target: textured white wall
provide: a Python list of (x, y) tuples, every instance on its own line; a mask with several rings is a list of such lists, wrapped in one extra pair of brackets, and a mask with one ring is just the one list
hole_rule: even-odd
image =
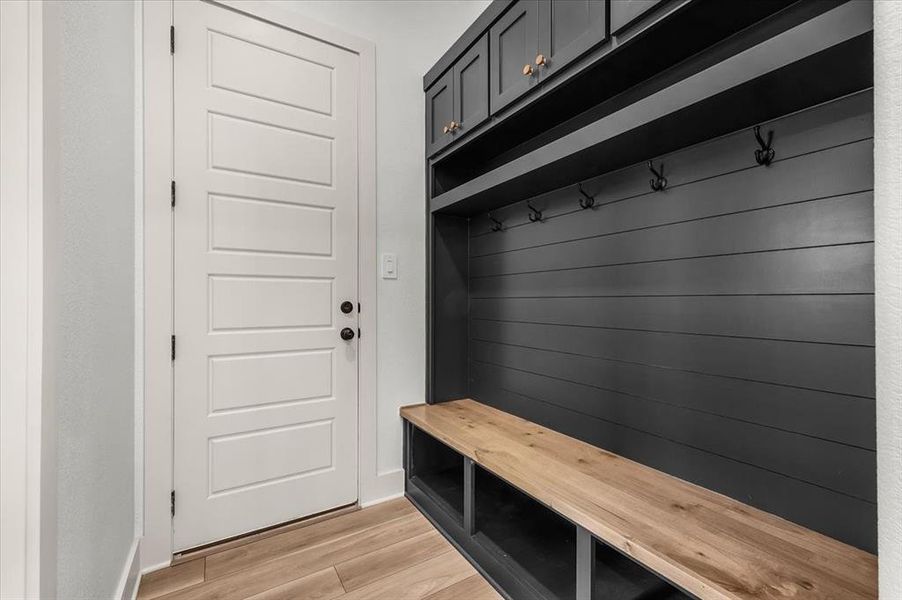
[(902, 598), (902, 36), (902, 2), (879, 0), (875, 4), (875, 207), (876, 319), (877, 430), (878, 486), (878, 537), (880, 598), (888, 600)]
[(401, 468), (402, 431), (398, 411), (400, 405), (423, 402), (425, 397), (425, 232), (424, 103), (422, 76), (489, 4), (488, 0), (456, 1), (346, 1), (297, 0), (271, 2), (370, 41), (376, 44), (377, 110), (377, 210), (379, 252), (397, 252), (399, 279), (379, 280), (378, 293), (378, 462), (380, 474), (390, 473)]
[(55, 326), (47, 332), (45, 346), (54, 354), (58, 450), (57, 589), (59, 598), (112, 598), (129, 555), (135, 532), (134, 485), (134, 218), (134, 4), (129, 1), (59, 2), (54, 6), (58, 39), (55, 46), (57, 70), (56, 93), (45, 107), (58, 121), (58, 138), (46, 142), (56, 145), (59, 174), (57, 197), (46, 199), (54, 204), (55, 232), (45, 258), (54, 271)]

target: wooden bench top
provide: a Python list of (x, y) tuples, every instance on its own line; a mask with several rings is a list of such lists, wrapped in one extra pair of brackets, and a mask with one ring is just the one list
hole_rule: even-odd
[(508, 482), (677, 585), (703, 599), (739, 599), (848, 600), (877, 598), (877, 563), (876, 556), (737, 501), (472, 400), (464, 399), (439, 404), (402, 407), (400, 416)]

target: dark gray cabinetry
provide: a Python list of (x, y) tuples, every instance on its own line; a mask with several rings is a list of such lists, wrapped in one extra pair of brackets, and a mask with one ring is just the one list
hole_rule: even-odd
[(430, 156), (442, 149), (462, 134), (472, 129), (488, 117), (488, 39), (485, 34), (455, 62), (453, 66), (426, 91), (427, 145), (427, 152)]
[(426, 93), (427, 147), (427, 153), (431, 155), (440, 150), (450, 143), (453, 138), (451, 127), (454, 116), (454, 101), (453, 74), (450, 70), (438, 80)]
[(604, 40), (607, 36), (605, 0), (540, 0), (539, 9), (539, 56), (536, 60), (540, 80), (557, 71)]
[(611, 0), (611, 7), (610, 11), (611, 19), (611, 33), (617, 33), (636, 19), (657, 5), (661, 4), (662, 0)]
[(477, 126), (488, 117), (488, 36), (484, 35), (465, 53), (457, 60), (452, 69), (454, 126), (452, 136), (463, 134)]
[(537, 84), (538, 80), (535, 60), (539, 52), (539, 4), (537, 0), (519, 0), (490, 28), (490, 81), (489, 92), (491, 112), (495, 113), (519, 97)]
[(521, 96), (553, 73), (559, 70), (606, 38), (606, 0), (520, 0), (490, 29), (491, 49), (491, 72), (490, 97), (492, 114), (497, 112)]

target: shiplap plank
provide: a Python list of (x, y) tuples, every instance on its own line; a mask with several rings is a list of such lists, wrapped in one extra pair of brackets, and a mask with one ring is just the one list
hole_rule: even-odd
[(498, 297), (674, 295), (874, 293), (873, 261), (873, 243), (834, 246), (645, 263), (487, 277), (470, 279), (470, 294), (475, 298)]
[(750, 337), (855, 345), (874, 345), (873, 295), (859, 295), (745, 296), (596, 298), (503, 298), (473, 299), (470, 304), (470, 316), (474, 319), (595, 327), (727, 336)]
[[(567, 326), (526, 324), (491, 321), (474, 321), (471, 325), (472, 340), (559, 351), (579, 355), (681, 370), (872, 398), (875, 388), (873, 369), (874, 349), (870, 347), (846, 346), (750, 339), (725, 338), (649, 332), (610, 330)], [(494, 351), (504, 354), (502, 345)]]
[(493, 344), (474, 341), (471, 346), (471, 360), (537, 374), (567, 382), (572, 382), (612, 392), (776, 429), (786, 432), (828, 440), (868, 450), (875, 450), (875, 402), (869, 399), (677, 370), (513, 346), (498, 347)]
[(817, 246), (873, 242), (873, 192), (856, 194), (776, 207), (585, 239), (472, 258), (470, 262), (470, 277), (476, 278), (507, 274), (653, 261)]

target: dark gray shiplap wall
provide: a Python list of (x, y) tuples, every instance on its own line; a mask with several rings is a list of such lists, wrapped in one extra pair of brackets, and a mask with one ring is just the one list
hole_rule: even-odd
[(469, 384), (472, 397), (740, 500), (867, 550), (876, 549), (875, 385), (874, 381), (872, 93), (865, 92), (768, 123), (763, 130), (773, 129), (776, 160), (767, 168), (754, 163), (755, 139), (747, 130), (662, 157), (669, 185), (665, 192), (651, 192), (647, 168), (641, 164), (582, 183), (599, 205), (581, 211), (575, 187), (532, 198), (530, 202), (544, 213), (543, 223), (529, 223), (525, 202), (492, 213), (504, 223), (504, 231), (491, 234), (486, 216), (469, 220)]

